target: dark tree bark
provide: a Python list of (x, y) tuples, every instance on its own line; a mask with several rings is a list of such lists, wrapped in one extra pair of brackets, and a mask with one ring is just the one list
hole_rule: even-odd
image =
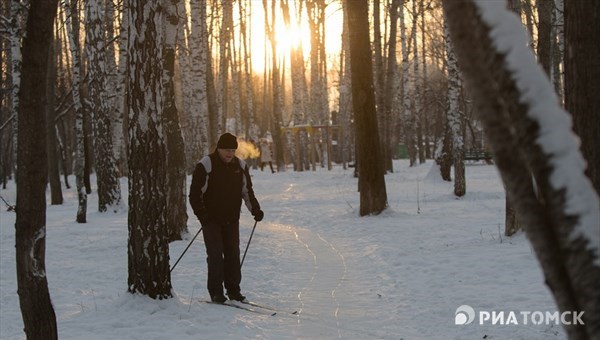
[(551, 64), (551, 49), (552, 43), (551, 39), (552, 35), (552, 9), (554, 0), (537, 0), (538, 15), (539, 19), (538, 30), (538, 44), (537, 46), (538, 60), (541, 65), (548, 76), (550, 76)]
[(29, 14), (22, 49), (22, 71), (18, 125), (18, 134), (17, 211), (15, 227), (16, 231), (16, 255), (18, 292), (25, 333), (28, 339), (57, 339), (57, 327), (55, 314), (51, 301), (47, 281), (45, 263), (46, 231), (46, 203), (45, 190), (48, 170), (46, 142), (46, 116), (47, 97), (45, 80), (47, 79), (49, 50), (52, 43), (53, 24), (57, 8), (57, 0), (35, 0), (30, 3)]
[(581, 150), (588, 163), (587, 174), (590, 178), (597, 193), (600, 193), (600, 149), (597, 141), (600, 134), (600, 82), (600, 23), (600, 1), (589, 1), (565, 0), (565, 7), (565, 84), (565, 107), (574, 117), (574, 129), (581, 138)]
[(175, 103), (174, 86), (175, 64), (175, 34), (179, 23), (177, 14), (177, 6), (180, 5), (180, 0), (169, 0), (166, 4), (166, 41), (163, 52), (164, 65), (163, 70), (164, 109), (163, 114), (163, 121), (168, 152), (166, 184), (167, 188), (167, 197), (166, 220), (169, 229), (168, 234), (169, 242), (182, 239), (183, 234), (188, 233), (187, 224), (188, 217), (187, 212), (186, 187), (186, 163), (183, 138), (179, 121), (179, 113)]
[(172, 290), (169, 266), (169, 251), (166, 221), (166, 149), (163, 137), (164, 131), (161, 114), (164, 107), (161, 99), (163, 37), (161, 16), (164, 15), (158, 2), (150, 2), (143, 0), (128, 0), (127, 4), (129, 9), (129, 17), (128, 56), (130, 64), (128, 72), (129, 138), (129, 199), (128, 222), (129, 233), (128, 244), (128, 292), (144, 294), (154, 299), (172, 298)]
[(387, 207), (387, 196), (384, 175), (381, 158), (381, 149), (377, 121), (370, 43), (369, 39), (368, 0), (353, 0), (347, 2), (350, 40), (350, 56), (352, 79), (352, 93), (356, 132), (356, 142), (358, 153), (357, 164), (359, 176), (360, 206), (360, 216), (379, 213)]
[(63, 197), (61, 187), (59, 168), (59, 157), (57, 147), (57, 141), (55, 119), (56, 114), (55, 109), (55, 91), (56, 69), (56, 44), (53, 38), (48, 56), (48, 78), (46, 83), (47, 87), (47, 92), (48, 103), (46, 107), (46, 112), (47, 118), (46, 125), (47, 143), (48, 165), (48, 181), (50, 185), (51, 197), (51, 205), (61, 205), (63, 202)]

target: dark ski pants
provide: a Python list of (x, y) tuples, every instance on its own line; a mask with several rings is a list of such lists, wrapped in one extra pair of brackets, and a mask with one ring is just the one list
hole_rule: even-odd
[(213, 221), (209, 221), (202, 229), (207, 255), (208, 273), (207, 288), (211, 296), (223, 294), (223, 283), (227, 292), (236, 293), (240, 292), (241, 273), (240, 262), (239, 237), (239, 222), (229, 223), (222, 223)]

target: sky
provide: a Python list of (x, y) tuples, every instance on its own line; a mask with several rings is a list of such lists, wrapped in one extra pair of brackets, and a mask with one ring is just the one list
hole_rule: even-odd
[[(257, 225), (242, 270), (242, 291), (250, 300), (277, 310), (253, 312), (207, 303), (205, 250), (202, 235), (198, 237), (172, 273), (174, 299), (159, 301), (127, 293), (127, 210), (123, 209), (117, 213), (98, 213), (95, 189), (88, 202), (88, 224), (76, 224), (77, 199), (75, 189), (64, 190), (65, 205), (47, 207), (46, 267), (50, 293), (57, 317), (59, 338), (64, 339), (267, 339), (476, 339), (562, 339), (566, 334), (559, 324), (540, 324), (494, 325), (488, 320), (479, 325), (480, 312), (553, 312), (557, 310), (529, 243), (522, 232), (508, 239), (503, 236), (504, 191), (495, 166), (469, 162), (466, 168), (467, 194), (461, 198), (454, 197), (452, 183), (442, 181), (432, 161), (411, 168), (405, 160), (394, 161), (395, 172), (385, 176), (390, 207), (378, 216), (358, 217), (359, 195), (352, 169), (344, 170), (340, 167), (299, 173), (291, 171), (272, 174), (268, 171), (251, 170), (255, 192), (265, 213), (265, 219)], [(15, 214), (2, 209), (0, 219), (0, 340), (16, 340), (24, 337), (16, 287), (14, 235)], [(171, 266), (200, 228), (189, 206), (189, 239), (170, 243)], [(244, 251), (254, 221), (243, 206), (239, 245)], [(470, 306), (476, 313), (472, 324), (455, 325), (462, 305)], [(15, 186), (11, 181), (1, 196), (14, 204)], [(126, 191), (127, 181), (123, 178), (120, 186)]]

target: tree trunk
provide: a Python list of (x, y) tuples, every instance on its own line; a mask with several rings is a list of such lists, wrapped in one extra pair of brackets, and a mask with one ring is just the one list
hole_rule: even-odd
[(458, 197), (464, 196), (466, 192), (465, 168), (464, 161), (464, 142), (462, 132), (464, 128), (464, 116), (460, 110), (459, 100), (461, 84), (459, 72), (455, 54), (453, 47), (452, 40), (445, 26), (446, 38), (446, 44), (448, 63), (448, 89), (447, 120), (451, 137), (452, 154), (454, 169), (454, 194)]
[(191, 35), (189, 40), (189, 44), (191, 52), (191, 85), (193, 90), (191, 91), (190, 120), (190, 126), (186, 145), (188, 149), (189, 160), (187, 166), (188, 173), (191, 173), (202, 156), (209, 152), (209, 123), (209, 111), (207, 91), (207, 85), (208, 73), (212, 72), (207, 66), (208, 58), (211, 58), (208, 48), (207, 18), (206, 13), (207, 7), (206, 0), (194, 0), (190, 2), (191, 22)]
[[(560, 108), (547, 77), (537, 69), (535, 59), (523, 41), (515, 41), (515, 35), (495, 34), (492, 41), (491, 32), (510, 32), (519, 23), (502, 5), (494, 2), (475, 2), (471, 0), (445, 0), (444, 5), (460, 66), (485, 130), (489, 144), (507, 191), (523, 224), (560, 311), (579, 312), (583, 323), (564, 324), (569, 337), (573, 339), (595, 339), (600, 337), (600, 282), (598, 221), (600, 217), (600, 202), (588, 179), (584, 174), (584, 161), (578, 149), (577, 137), (572, 134), (567, 114)], [(537, 191), (533, 188), (531, 173), (535, 180)], [(507, 56), (519, 56), (518, 61)], [(535, 93), (535, 98), (525, 95)]]
[(55, 121), (56, 112), (55, 111), (56, 60), (56, 46), (55, 39), (53, 39), (50, 46), (50, 50), (48, 56), (48, 78), (46, 82), (46, 90), (48, 101), (46, 108), (46, 126), (47, 144), (48, 166), (48, 181), (50, 185), (51, 197), (51, 205), (61, 205), (63, 202), (63, 197), (61, 187), (59, 168), (59, 157), (57, 151), (57, 141)]
[(388, 50), (387, 63), (385, 77), (385, 85), (382, 106), (376, 106), (382, 108), (383, 114), (378, 116), (382, 118), (383, 124), (380, 124), (380, 131), (383, 131), (382, 148), (383, 163), (384, 171), (388, 171), (393, 172), (392, 155), (392, 131), (394, 127), (394, 121), (393, 116), (394, 92), (396, 91), (397, 67), (396, 51), (398, 12), (401, 7), (399, 0), (393, 0), (390, 4), (390, 30), (388, 44)]
[(370, 43), (369, 39), (368, 6), (367, 0), (352, 0), (347, 2), (349, 24), (352, 82), (352, 94), (355, 117), (358, 158), (359, 187), (360, 195), (360, 216), (380, 213), (387, 207), (387, 196), (385, 182), (380, 153), (380, 142), (376, 114)]
[(72, 59), (72, 88), (73, 104), (75, 111), (75, 148), (74, 171), (76, 178), (76, 187), (78, 195), (78, 207), (76, 217), (77, 223), (86, 223), (87, 207), (87, 195), (85, 187), (85, 142), (83, 110), (80, 93), (81, 71), (79, 45), (79, 25), (77, 0), (65, 0), (64, 5), (67, 20), (66, 24), (68, 32), (69, 42)]
[(129, 105), (129, 200), (128, 223), (129, 234), (128, 243), (128, 292), (133, 293), (141, 293), (155, 299), (172, 298), (172, 290), (169, 263), (168, 229), (166, 223), (166, 176), (166, 152), (162, 114), (165, 107), (161, 99), (161, 92), (164, 36), (161, 25), (157, 27), (156, 23), (162, 23), (163, 10), (160, 3), (135, 0), (127, 1), (129, 8), (128, 58), (130, 62), (129, 71), (128, 101)]
[(107, 95), (108, 85), (107, 81), (106, 54), (106, 40), (104, 36), (103, 13), (103, 1), (97, 0), (86, 0), (85, 8), (86, 38), (86, 49), (88, 61), (88, 83), (90, 110), (92, 117), (93, 139), (93, 146), (97, 179), (98, 211), (105, 212), (110, 208), (116, 212), (121, 203), (121, 197), (120, 184), (113, 152), (111, 123), (113, 118), (109, 111), (109, 99)]
[(550, 76), (552, 67), (551, 48), (552, 44), (551, 40), (552, 34), (552, 16), (553, 0), (536, 0), (539, 20), (538, 29), (538, 41), (537, 50), (539, 62), (548, 76)]
[(19, 96), (21, 80), (22, 51), (21, 46), (23, 35), (23, 23), (27, 22), (28, 16), (29, 15), (20, 1), (12, 0), (10, 10), (12, 20), (12, 24), (10, 28), (10, 43), (11, 53), (10, 57), (11, 71), (11, 116), (14, 117), (12, 125), (13, 132), (12, 137), (13, 170), (16, 178), (17, 166), (18, 131), (18, 116), (20, 99)]
[(232, 13), (232, 1), (228, 0), (221, 0), (222, 17), (219, 40), (219, 68), (217, 90), (217, 98), (218, 108), (216, 122), (215, 126), (217, 135), (220, 135), (226, 131), (225, 121), (228, 111), (228, 102), (229, 98), (228, 83), (229, 68), (231, 55), (229, 46), (232, 42), (233, 24)]
[(581, 139), (581, 150), (588, 165), (587, 174), (590, 178), (597, 193), (600, 193), (600, 152), (597, 141), (600, 134), (600, 114), (597, 110), (600, 106), (600, 49), (600, 25), (590, 23), (598, 23), (600, 14), (600, 1), (587, 1), (567, 0), (565, 4), (565, 38), (567, 54), (565, 56), (565, 107), (573, 115), (574, 129), (579, 135)]
[(179, 24), (178, 7), (183, 5), (180, 0), (164, 0), (165, 16), (164, 20), (165, 40), (163, 55), (163, 96), (164, 100), (163, 119), (167, 150), (167, 170), (166, 183), (167, 191), (166, 224), (169, 229), (168, 234), (169, 242), (182, 239), (183, 235), (188, 233), (187, 225), (188, 217), (187, 213), (186, 176), (186, 161), (184, 149), (184, 142), (179, 121), (179, 113), (175, 101), (175, 91), (174, 80), (176, 55), (175, 50)]
[(21, 85), (19, 94), (18, 145), (17, 199), (16, 232), (16, 255), (18, 294), (25, 333), (28, 339), (58, 339), (56, 318), (49, 294), (45, 263), (46, 239), (46, 203), (45, 190), (48, 170), (46, 146), (46, 122), (45, 111), (47, 103), (46, 85), (49, 53), (52, 42), (53, 28), (58, 0), (31, 1), (25, 36), (22, 47), (22, 62)]

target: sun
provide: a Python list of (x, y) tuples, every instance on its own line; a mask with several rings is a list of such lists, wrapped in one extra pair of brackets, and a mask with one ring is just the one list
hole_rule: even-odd
[[(305, 59), (310, 54), (311, 44), (311, 34), (309, 24), (304, 14), (302, 20), (298, 23), (296, 19), (296, 11), (294, 2), (290, 2), (290, 23), (289, 27), (285, 25), (283, 18), (279, 12), (278, 14), (274, 30), (275, 36), (277, 58), (279, 62), (285, 61), (288, 68), (290, 64), (291, 52), (301, 47)], [(268, 63), (270, 63), (271, 57), (271, 50), (265, 30), (264, 21), (264, 9), (260, 6), (252, 6), (251, 40), (252, 66), (255, 72), (263, 72), (265, 68), (265, 51), (267, 54)], [(327, 9), (326, 30), (326, 39), (325, 43), (327, 53), (339, 53), (341, 46), (342, 18), (343, 14), (340, 8), (330, 4)]]

